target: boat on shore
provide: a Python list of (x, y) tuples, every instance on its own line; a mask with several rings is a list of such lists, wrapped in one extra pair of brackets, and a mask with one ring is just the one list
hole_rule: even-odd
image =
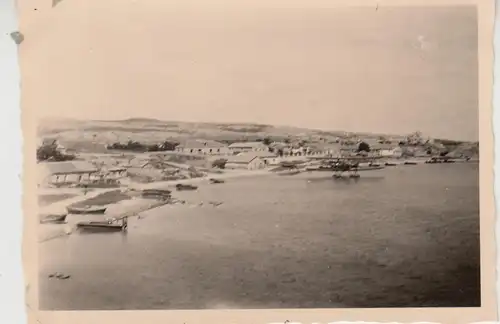
[(64, 213), (60, 214), (44, 214), (40, 215), (40, 222), (41, 224), (52, 223), (64, 223), (66, 219), (67, 215), (67, 213)]
[(170, 190), (152, 189), (146, 189), (142, 191), (141, 196), (142, 198), (149, 199), (155, 199), (166, 200), (171, 198), (171, 192)]
[(178, 184), (174, 187), (176, 187), (177, 191), (192, 190), (197, 190), (198, 188), (197, 186), (186, 184)]
[[(339, 170), (339, 168), (333, 165), (331, 166), (307, 167), (306, 170), (309, 171), (320, 171), (335, 172)], [(360, 171), (367, 171), (384, 169), (386, 167), (381, 165), (377, 164), (376, 165), (354, 166), (351, 168)]]
[(405, 160), (404, 165), (416, 165), (419, 163), (412, 161), (406, 161)]
[(128, 221), (127, 217), (119, 219), (113, 219), (106, 221), (84, 221), (77, 223), (77, 228), (81, 230), (113, 231), (113, 232), (126, 230), (128, 227)]
[(356, 171), (367, 171), (376, 170), (380, 170), (385, 168), (385, 166), (379, 166), (381, 165), (373, 166), (367, 165), (369, 166), (358, 166), (356, 169)]
[(211, 184), (220, 184), (225, 182), (226, 181), (218, 179), (210, 178), (209, 180)]
[[(445, 157), (432, 157), (432, 158), (424, 162), (427, 164), (433, 164), (450, 163), (455, 163), (460, 160)], [(469, 161), (466, 159), (461, 160), (464, 162), (465, 162)]]
[(397, 164), (395, 163), (387, 162), (383, 165), (388, 166), (397, 166)]
[(100, 206), (68, 206), (66, 208), (69, 214), (104, 214), (107, 208), (108, 207)]

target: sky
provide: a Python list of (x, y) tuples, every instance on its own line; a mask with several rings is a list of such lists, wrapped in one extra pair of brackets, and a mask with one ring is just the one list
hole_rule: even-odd
[(476, 8), (462, 6), (428, 7), (331, 7), (322, 2), (296, 0), (287, 5), (277, 0), (260, 0), (235, 2), (191, 0), (143, 0), (139, 1), (111, 0), (92, 1), (64, 0), (52, 9), (26, 10), (21, 27), (26, 39), (20, 47), (24, 105), (32, 106), (38, 117), (58, 117), (88, 119), (123, 119), (137, 117), (203, 122), (244, 122), (295, 126), (318, 129), (403, 134), (418, 131), (432, 137), (478, 141), (478, 73)]

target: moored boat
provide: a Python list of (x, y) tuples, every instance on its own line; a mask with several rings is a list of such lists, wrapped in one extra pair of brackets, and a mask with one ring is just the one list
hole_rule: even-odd
[(211, 178), (209, 180), (211, 184), (219, 184), (224, 183), (224, 180), (217, 179)]
[(166, 200), (170, 198), (171, 198), (171, 192), (170, 190), (152, 189), (146, 189), (142, 191), (141, 196), (142, 198), (149, 199), (157, 199)]
[(66, 212), (61, 214), (44, 214), (40, 215), (40, 223), (64, 223), (67, 216)]
[(126, 217), (120, 219), (119, 223), (117, 219), (113, 219), (106, 221), (84, 221), (77, 223), (77, 228), (83, 230), (92, 230), (115, 231), (122, 231), (126, 230), (128, 226), (128, 221)]
[(100, 206), (68, 206), (66, 208), (69, 214), (104, 214), (107, 208), (108, 207)]
[(378, 170), (386, 168), (383, 166), (373, 166), (367, 165), (369, 166), (358, 166), (356, 169), (356, 171), (365, 171)]
[(176, 187), (177, 191), (190, 190), (197, 190), (198, 187), (193, 185), (185, 184), (177, 184)]

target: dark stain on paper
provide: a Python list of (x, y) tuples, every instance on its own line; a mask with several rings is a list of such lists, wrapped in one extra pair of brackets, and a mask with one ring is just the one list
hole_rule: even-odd
[(11, 32), (10, 35), (11, 37), (17, 45), (20, 45), (24, 40), (24, 36), (21, 32), (17, 31), (13, 31), (15, 32)]

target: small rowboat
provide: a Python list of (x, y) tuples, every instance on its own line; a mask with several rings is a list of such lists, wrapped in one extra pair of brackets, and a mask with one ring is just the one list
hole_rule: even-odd
[(385, 165), (386, 166), (397, 166), (397, 164), (395, 163), (386, 162)]
[(376, 170), (380, 170), (385, 168), (385, 166), (371, 166), (367, 165), (369, 166), (360, 166), (356, 168), (353, 168), (354, 170), (359, 171), (367, 171)]
[(74, 206), (68, 206), (67, 209), (68, 213), (73, 214), (102, 214), (106, 212), (107, 207), (99, 206), (84, 206), (80, 207)]
[(147, 190), (143, 190), (141, 194), (142, 198), (151, 199), (157, 199), (166, 200), (171, 198), (171, 192), (170, 190), (152, 189), (145, 189)]
[(404, 162), (404, 165), (416, 165), (419, 163), (415, 162), (408, 161)]
[(77, 228), (83, 230), (92, 230), (115, 231), (123, 231), (127, 229), (128, 225), (127, 217), (123, 217), (120, 224), (117, 219), (112, 219), (108, 221), (85, 221), (77, 223)]
[(225, 182), (222, 180), (212, 178), (208, 180), (211, 182), (209, 183), (214, 184), (220, 184)]
[(182, 184), (177, 184), (176, 187), (177, 191), (190, 190), (197, 190), (198, 187), (197, 186), (186, 184), (188, 185)]
[(61, 223), (65, 222), (65, 221), (67, 214), (65, 213), (61, 214), (48, 214), (40, 215), (40, 223), (44, 224), (45, 223)]

